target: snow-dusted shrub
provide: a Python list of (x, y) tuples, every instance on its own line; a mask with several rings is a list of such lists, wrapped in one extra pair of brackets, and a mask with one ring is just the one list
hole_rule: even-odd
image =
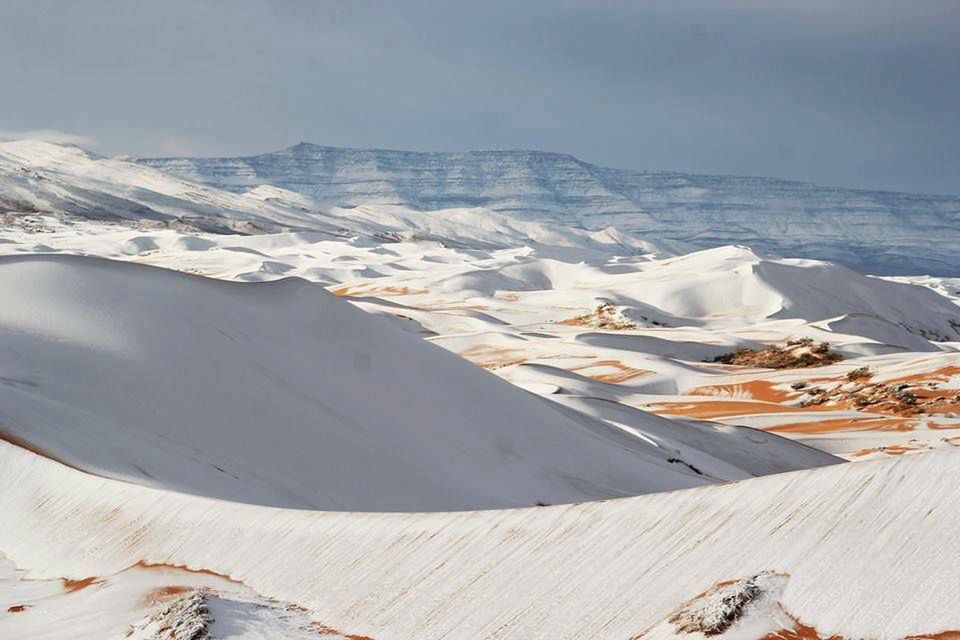
[(701, 633), (708, 636), (722, 634), (739, 620), (744, 614), (748, 606), (764, 594), (764, 590), (775, 574), (765, 572), (748, 578), (719, 586), (688, 603), (669, 618), (669, 622), (675, 625), (677, 632), (684, 633)]

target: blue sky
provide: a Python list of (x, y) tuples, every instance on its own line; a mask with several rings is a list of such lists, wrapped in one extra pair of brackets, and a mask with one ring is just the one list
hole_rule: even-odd
[(329, 145), (434, 150), (529, 148), (568, 152), (595, 163), (619, 167), (776, 176), (844, 186), (960, 194), (960, 3), (952, 0), (763, 2), (743, 0), (451, 2), (371, 2), (175, 0), (160, 1), (0, 2), (0, 72), (5, 88), (0, 104), (0, 138), (28, 135), (74, 140), (101, 152), (146, 155), (235, 155), (275, 150), (303, 140)]

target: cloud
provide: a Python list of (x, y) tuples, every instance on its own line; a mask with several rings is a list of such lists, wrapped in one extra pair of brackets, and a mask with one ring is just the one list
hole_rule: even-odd
[(36, 129), (38, 130), (18, 131), (8, 131), (0, 130), (0, 141), (22, 140), (24, 139), (39, 140), (61, 144), (72, 144), (83, 147), (91, 147), (97, 145), (97, 140), (93, 137), (50, 129)]

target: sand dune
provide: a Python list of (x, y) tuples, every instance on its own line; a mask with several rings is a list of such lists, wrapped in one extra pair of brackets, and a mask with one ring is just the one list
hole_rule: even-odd
[(0, 259), (0, 293), (11, 301), (0, 313), (4, 351), (1, 420), (4, 431), (78, 468), (157, 487), (259, 504), (359, 511), (453, 510), (570, 502), (697, 486), (716, 481), (670, 459), (685, 457), (685, 446), (672, 453), (596, 420), (540, 400), (300, 279), (258, 284), (231, 284), (149, 267), (69, 256), (31, 256)]
[(309, 195), (262, 183), (227, 192), (152, 168), (45, 143), (0, 143), (0, 363), (0, 638), (158, 638), (177, 628), (193, 638), (722, 638), (728, 640), (953, 637), (960, 629), (956, 608), (958, 498), (953, 487), (960, 456), (960, 309), (947, 279), (869, 277), (831, 263), (783, 258), (735, 245), (694, 252), (684, 245), (607, 230), (572, 229), (474, 208), (426, 212), (395, 206), (325, 208)]

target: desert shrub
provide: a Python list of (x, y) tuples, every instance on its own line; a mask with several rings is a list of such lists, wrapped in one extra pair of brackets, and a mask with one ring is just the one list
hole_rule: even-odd
[(830, 353), (830, 346), (831, 346), (829, 342), (820, 342), (817, 346), (813, 348), (812, 352), (816, 354), (826, 354)]
[(854, 369), (847, 373), (847, 380), (852, 381), (863, 379), (870, 378), (873, 374), (870, 368), (866, 366)]
[(743, 347), (739, 347), (733, 352), (717, 356), (711, 360), (716, 363), (777, 369), (817, 367), (834, 363), (843, 359), (839, 354), (830, 350), (828, 342), (811, 348), (807, 346), (813, 342), (804, 341), (785, 347), (778, 345), (771, 345), (759, 350), (754, 350)]

